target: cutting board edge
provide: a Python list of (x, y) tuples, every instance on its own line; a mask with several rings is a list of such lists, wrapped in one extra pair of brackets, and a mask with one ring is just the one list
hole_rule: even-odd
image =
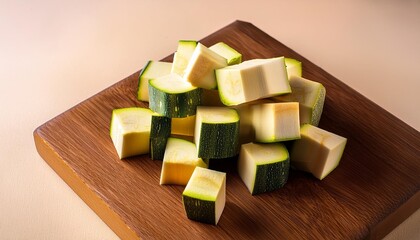
[(48, 143), (42, 136), (42, 129), (44, 125), (41, 125), (33, 131), (34, 140), (37, 151), (41, 157), (57, 174), (101, 219), (113, 230), (116, 235), (122, 239), (141, 239), (122, 219), (118, 214), (111, 209), (97, 194), (88, 187), (78, 175), (52, 147)]
[(367, 239), (374, 240), (378, 239), (378, 240), (382, 239), (398, 226), (406, 220), (410, 216), (416, 212), (420, 207), (420, 191), (415, 192), (410, 198), (401, 205), (397, 207), (397, 208), (371, 229), (369, 229), (369, 233)]

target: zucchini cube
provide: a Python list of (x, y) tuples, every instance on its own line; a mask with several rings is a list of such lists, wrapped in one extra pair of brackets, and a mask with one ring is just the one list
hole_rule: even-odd
[(209, 47), (209, 49), (215, 52), (223, 57), (227, 59), (227, 64), (230, 65), (238, 64), (242, 62), (242, 54), (237, 51), (225, 43), (223, 42), (219, 42)]
[(284, 57), (275, 57), (277, 58), (263, 59), (254, 59), (245, 61), (239, 64), (228, 66), (215, 71), (217, 82), (221, 100), (226, 106), (232, 106), (259, 99), (266, 98), (282, 94), (290, 93), (291, 89), (287, 75), (284, 59)]
[(281, 143), (260, 144), (256, 143), (248, 143), (242, 145), (238, 161), (238, 172), (242, 180), (252, 195), (273, 191), (284, 186), (288, 179), (290, 164), (289, 154), (287, 148)]
[(347, 139), (343, 137), (319, 128), (308, 124), (306, 124), (301, 127), (301, 139), (295, 141), (292, 147), (291, 154), (291, 165), (297, 169), (312, 173), (317, 178), (321, 180), (337, 167), (340, 161), (346, 145)]
[(198, 42), (194, 40), (179, 40), (177, 50), (174, 54), (173, 59), (173, 63), (171, 71), (171, 73), (175, 73), (181, 76), (183, 76), (186, 68), (193, 53), (196, 47)]
[(239, 115), (235, 109), (224, 107), (220, 107), (198, 106), (197, 109), (194, 137), (198, 152), (198, 156), (204, 159), (216, 159), (232, 157), (238, 154), (239, 150)]
[(277, 102), (299, 102), (300, 124), (302, 125), (306, 123), (316, 126), (319, 124), (323, 110), (324, 103), (326, 94), (326, 90), (324, 86), (320, 83), (306, 79), (296, 76), (290, 76), (290, 85), (293, 91), (289, 94), (277, 96), (271, 99)]
[(299, 102), (285, 102), (283, 103), (269, 103), (259, 104), (252, 106), (253, 121), (253, 125), (255, 132), (255, 136), (256, 142), (262, 142), (266, 143), (292, 140), (300, 138), (299, 109)]
[(149, 84), (149, 80), (169, 74), (171, 72), (172, 64), (172, 63), (156, 61), (149, 60), (146, 64), (142, 69), (139, 75), (137, 97), (138, 100), (148, 102), (149, 100), (149, 93), (148, 88)]
[(172, 73), (167, 75), (149, 80), (149, 108), (155, 112), (170, 118), (184, 118), (195, 114), (197, 105), (200, 105), (201, 99), (201, 89), (193, 86), (189, 83), (183, 80), (182, 77), (174, 73)]
[(184, 79), (189, 82), (194, 86), (206, 89), (213, 89), (217, 88), (217, 85), (214, 70), (227, 66), (227, 60), (215, 52), (209, 49), (202, 44), (198, 43), (194, 50), (192, 55), (185, 70)]
[(208, 169), (199, 167), (196, 167), (182, 195), (182, 200), (187, 217), (192, 220), (210, 224), (217, 225), (225, 206), (226, 198), (226, 173)]
[(194, 170), (197, 166), (200, 167), (207, 168), (207, 164), (203, 160), (197, 156), (197, 152), (195, 144), (186, 140), (177, 138), (170, 137), (167, 141), (161, 172), (160, 183), (161, 185), (168, 184), (183, 185), (185, 186), (188, 182)]
[(149, 153), (149, 146), (151, 126), (151, 120), (153, 112), (150, 109), (133, 107), (131, 108), (127, 108), (113, 109), (110, 128), (110, 136), (120, 159), (132, 156)]

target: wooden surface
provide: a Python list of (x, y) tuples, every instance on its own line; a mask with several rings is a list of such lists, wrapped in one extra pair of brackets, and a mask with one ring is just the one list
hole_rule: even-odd
[[(244, 54), (244, 59), (284, 56), (295, 58), (303, 62), (303, 77), (323, 83), (328, 91), (320, 127), (348, 138), (347, 146), (339, 167), (321, 182), (308, 174), (292, 171), (286, 187), (274, 192), (255, 196), (251, 196), (238, 176), (229, 164), (227, 180), (227, 203), (217, 227), (190, 221), (185, 216), (181, 200), (182, 186), (159, 186), (161, 161), (153, 161), (147, 156), (134, 157), (123, 161), (119, 160), (109, 136), (111, 109), (134, 106), (148, 106), (136, 100), (137, 72), (42, 125), (34, 131), (35, 143), (40, 154), (46, 161), (103, 220), (122, 238), (160, 238), (165, 237), (183, 239), (236, 238), (304, 238), (317, 239), (321, 238), (342, 239), (381, 238), (406, 218), (420, 206), (420, 133), (404, 123), (309, 61), (249, 23), (237, 21), (203, 39), (202, 43), (208, 46), (222, 40)], [(164, 60), (172, 61), (171, 55)]]

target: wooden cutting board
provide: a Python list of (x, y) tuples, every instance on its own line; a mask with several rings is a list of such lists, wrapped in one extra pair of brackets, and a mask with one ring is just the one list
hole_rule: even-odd
[[(35, 144), (40, 155), (85, 202), (123, 239), (151, 238), (198, 239), (343, 239), (381, 238), (420, 207), (420, 133), (303, 57), (249, 23), (236, 21), (200, 41), (207, 47), (221, 40), (242, 53), (244, 59), (284, 56), (300, 60), (303, 64), (303, 77), (320, 82), (328, 89), (320, 127), (349, 139), (340, 166), (321, 182), (308, 174), (292, 170), (287, 184), (282, 189), (252, 197), (234, 170), (234, 162), (227, 163), (227, 203), (217, 227), (192, 221), (186, 218), (181, 200), (183, 186), (159, 186), (159, 180), (162, 161), (153, 161), (146, 155), (119, 161), (109, 135), (111, 111), (116, 108), (148, 105), (135, 99), (139, 71), (122, 80), (42, 125), (34, 131)], [(172, 61), (172, 54), (163, 60)]]

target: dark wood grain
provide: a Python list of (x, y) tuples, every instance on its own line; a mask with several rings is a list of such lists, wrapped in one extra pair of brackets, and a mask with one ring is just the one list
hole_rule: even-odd
[[(251, 196), (235, 171), (228, 171), (227, 182), (227, 204), (217, 227), (191, 221), (186, 218), (181, 200), (182, 186), (159, 186), (161, 161), (152, 161), (147, 155), (119, 160), (109, 136), (111, 111), (115, 108), (148, 105), (136, 100), (137, 72), (42, 125), (34, 131), (35, 143), (40, 154), (45, 160), (104, 221), (122, 238), (226, 239), (348, 239), (381, 238), (420, 206), (420, 133), (412, 128), (308, 60), (249, 23), (237, 21), (201, 40), (206, 46), (223, 41), (243, 53), (244, 59), (284, 56), (295, 58), (303, 62), (303, 77), (321, 82), (328, 90), (320, 127), (348, 138), (347, 146), (339, 167), (322, 181), (302, 172), (292, 171), (285, 187), (274, 192), (255, 196)], [(163, 60), (172, 61), (172, 54)]]

